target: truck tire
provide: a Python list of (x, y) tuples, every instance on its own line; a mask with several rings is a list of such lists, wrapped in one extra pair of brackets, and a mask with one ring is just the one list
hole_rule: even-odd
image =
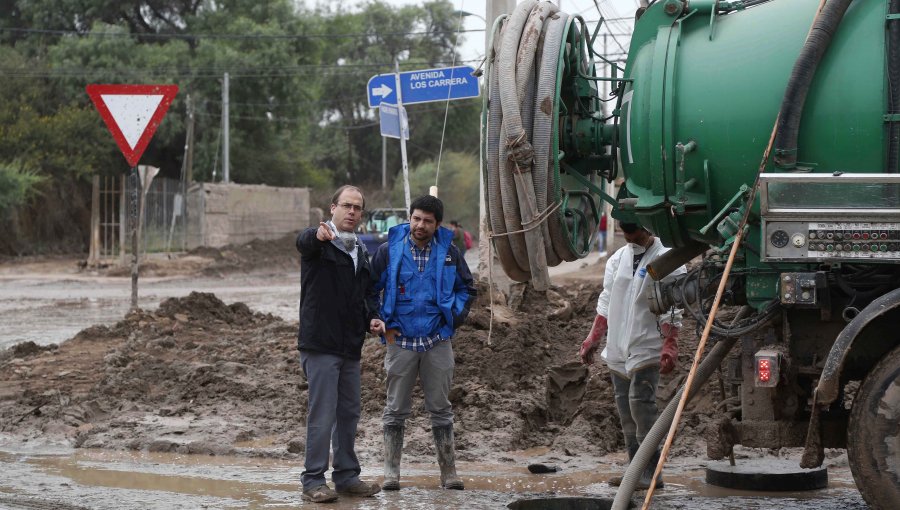
[(895, 509), (900, 499), (900, 347), (896, 347), (879, 361), (863, 382), (853, 403), (848, 430), (848, 452), (849, 462), (854, 479), (864, 499), (873, 509), (880, 510)]

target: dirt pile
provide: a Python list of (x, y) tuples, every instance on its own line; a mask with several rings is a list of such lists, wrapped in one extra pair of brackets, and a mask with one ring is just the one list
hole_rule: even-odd
[[(78, 446), (200, 453), (282, 456), (302, 455), (307, 394), (296, 351), (296, 323), (253, 312), (243, 303), (226, 304), (211, 294), (193, 293), (184, 298), (165, 300), (155, 312), (136, 311), (115, 325), (90, 327), (56, 348), (41, 350), (19, 345), (0, 358), (0, 431), (22, 439), (65, 439)], [(603, 364), (587, 368), (576, 363), (578, 348), (592, 322), (599, 287), (582, 283), (553, 289), (546, 296), (525, 292), (511, 298), (509, 306), (495, 303), (492, 327), (486, 288), (453, 341), (457, 365), (450, 398), (454, 406), (459, 457), (464, 460), (498, 458), (506, 452), (545, 445), (562, 455), (600, 455), (621, 448), (622, 440), (608, 376)], [(358, 446), (361, 456), (381, 456), (381, 415), (384, 402), (383, 346), (374, 338), (367, 340), (363, 350), (362, 411)], [(409, 455), (433, 456), (429, 418), (417, 387), (404, 450)], [(688, 413), (681, 447), (696, 450), (695, 438), (702, 435), (715, 399), (700, 404), (700, 413)], [(688, 368), (693, 330), (686, 326), (682, 335), (681, 376)], [(677, 381), (666, 375), (660, 384), (671, 388)]]
[[(299, 256), (295, 247), (296, 234), (291, 234), (274, 240), (263, 240), (255, 239), (247, 244), (229, 245), (220, 248), (208, 247), (199, 247), (182, 254), (151, 254), (141, 259), (139, 270), (141, 276), (170, 276), (188, 274), (194, 275), (199, 274), (210, 276), (223, 276), (235, 273), (249, 273), (260, 272), (273, 273), (299, 270)], [(97, 269), (102, 275), (114, 277), (122, 277), (130, 275), (130, 257), (125, 265), (105, 266)]]

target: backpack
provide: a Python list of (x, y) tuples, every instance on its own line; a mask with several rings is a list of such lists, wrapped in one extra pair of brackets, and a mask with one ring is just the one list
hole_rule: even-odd
[(469, 231), (464, 231), (463, 233), (464, 237), (464, 241), (465, 247), (467, 250), (472, 249), (474, 243), (471, 235)]

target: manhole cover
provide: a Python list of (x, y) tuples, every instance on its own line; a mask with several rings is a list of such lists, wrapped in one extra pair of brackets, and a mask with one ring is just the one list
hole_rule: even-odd
[(821, 489), (827, 487), (828, 481), (826, 468), (803, 469), (799, 467), (798, 462), (779, 459), (751, 459), (736, 461), (737, 466), (732, 466), (727, 462), (712, 462), (707, 465), (706, 472), (706, 482), (712, 485), (732, 489), (754, 491), (799, 491)]
[(608, 498), (572, 497), (549, 497), (545, 498), (523, 499), (510, 503), (507, 507), (513, 510), (609, 510), (612, 506), (613, 500)]

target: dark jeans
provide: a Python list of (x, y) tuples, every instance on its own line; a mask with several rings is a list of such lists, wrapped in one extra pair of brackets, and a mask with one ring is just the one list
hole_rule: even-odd
[(300, 351), (301, 366), (308, 381), (308, 403), (305, 468), (301, 477), (304, 491), (324, 484), (329, 462), (329, 444), (333, 449), (333, 466), (332, 479), (336, 489), (346, 488), (358, 482), (361, 469), (354, 449), (357, 426), (360, 416), (360, 361), (347, 359), (332, 355), (307, 351)]
[(623, 432), (625, 437), (626, 447), (635, 448), (641, 443), (655, 422), (657, 415), (656, 392), (659, 379), (659, 366), (655, 364), (633, 371), (630, 380), (615, 372), (610, 371), (615, 395), (615, 399)]

